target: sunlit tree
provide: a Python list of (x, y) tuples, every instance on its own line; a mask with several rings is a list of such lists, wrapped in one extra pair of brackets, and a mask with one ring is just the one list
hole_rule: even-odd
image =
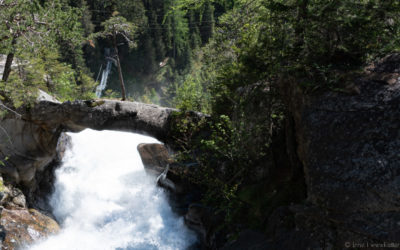
[(129, 22), (123, 17), (116, 14), (109, 19), (102, 23), (103, 31), (96, 33), (94, 33), (92, 37), (95, 38), (101, 37), (103, 38), (110, 39), (113, 45), (115, 53), (115, 58), (118, 70), (119, 77), (121, 89), (122, 100), (126, 100), (126, 93), (120, 61), (118, 52), (119, 38), (123, 39), (124, 43), (128, 44), (130, 48), (137, 46), (133, 39), (135, 33), (137, 28), (133, 23)]

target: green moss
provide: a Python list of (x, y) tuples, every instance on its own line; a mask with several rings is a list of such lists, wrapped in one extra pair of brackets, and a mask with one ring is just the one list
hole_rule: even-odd
[(3, 192), (5, 189), (4, 183), (2, 179), (0, 179), (0, 192)]
[(85, 102), (88, 107), (92, 107), (92, 108), (94, 107), (103, 105), (106, 102), (103, 100), (87, 100), (89, 101), (85, 101)]

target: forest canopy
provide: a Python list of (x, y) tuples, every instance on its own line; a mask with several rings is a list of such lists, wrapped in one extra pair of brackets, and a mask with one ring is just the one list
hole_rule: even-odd
[[(117, 35), (118, 46), (128, 99), (151, 102), (210, 113), (216, 110), (218, 105), (223, 110), (231, 105), (228, 100), (235, 99), (234, 92), (238, 88), (260, 82), (271, 82), (284, 75), (297, 76), (299, 84), (313, 88), (334, 87), (336, 82), (343, 78), (344, 72), (355, 71), (378, 56), (399, 49), (399, 2), (394, 0), (381, 1), (375, 0), (340, 1), (336, 0), (323, 1), (305, 0), (282, 1), (276, 0), (177, 0), (159, 1), (155, 0), (131, 1), (114, 0), (110, 1), (94, 0), (2, 0), (0, 4), (0, 52), (8, 63), (2, 73), (2, 97), (14, 101), (17, 106), (25, 99), (35, 92), (30, 89), (39, 88), (52, 93), (62, 100), (93, 97), (100, 66), (106, 63), (104, 49), (114, 47), (111, 41), (105, 37), (95, 40), (90, 38), (104, 31), (102, 24), (112, 18), (121, 18), (136, 28), (133, 41), (137, 46), (133, 49), (128, 48), (130, 43), (123, 43), (123, 35)], [(117, 67), (113, 67), (106, 97), (116, 97), (120, 95)]]

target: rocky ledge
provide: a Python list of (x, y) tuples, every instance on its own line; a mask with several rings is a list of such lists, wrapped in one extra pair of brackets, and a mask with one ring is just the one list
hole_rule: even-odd
[(29, 245), (38, 240), (46, 238), (46, 237), (59, 231), (59, 226), (56, 221), (49, 217), (34, 209), (28, 209), (26, 202), (26, 199), (22, 191), (9, 184), (5, 186), (1, 177), (0, 178), (0, 237), (0, 243), (1, 249), (6, 249), (10, 250), (15, 249), (20, 249)]

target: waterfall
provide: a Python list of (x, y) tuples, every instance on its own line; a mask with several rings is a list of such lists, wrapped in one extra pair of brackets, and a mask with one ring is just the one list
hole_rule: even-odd
[(66, 152), (62, 165), (56, 172), (55, 190), (50, 200), (54, 215), (61, 224), (61, 232), (31, 247), (32, 250), (47, 250), (80, 249), (84, 250), (105, 249), (131, 250), (136, 249), (159, 249), (163, 250), (176, 249), (186, 249), (196, 242), (196, 236), (184, 226), (183, 219), (174, 214), (166, 199), (165, 191), (156, 186), (156, 178), (146, 175), (139, 155), (136, 148), (139, 143), (158, 142), (152, 138), (130, 133), (87, 130), (77, 134), (69, 133), (72, 138), (73, 147)]
[(100, 84), (97, 86), (96, 91), (96, 95), (99, 99), (101, 97), (102, 93), (102, 91), (106, 88), (107, 84), (108, 77), (111, 70), (112, 62), (111, 60), (107, 60), (106, 68), (103, 70)]

